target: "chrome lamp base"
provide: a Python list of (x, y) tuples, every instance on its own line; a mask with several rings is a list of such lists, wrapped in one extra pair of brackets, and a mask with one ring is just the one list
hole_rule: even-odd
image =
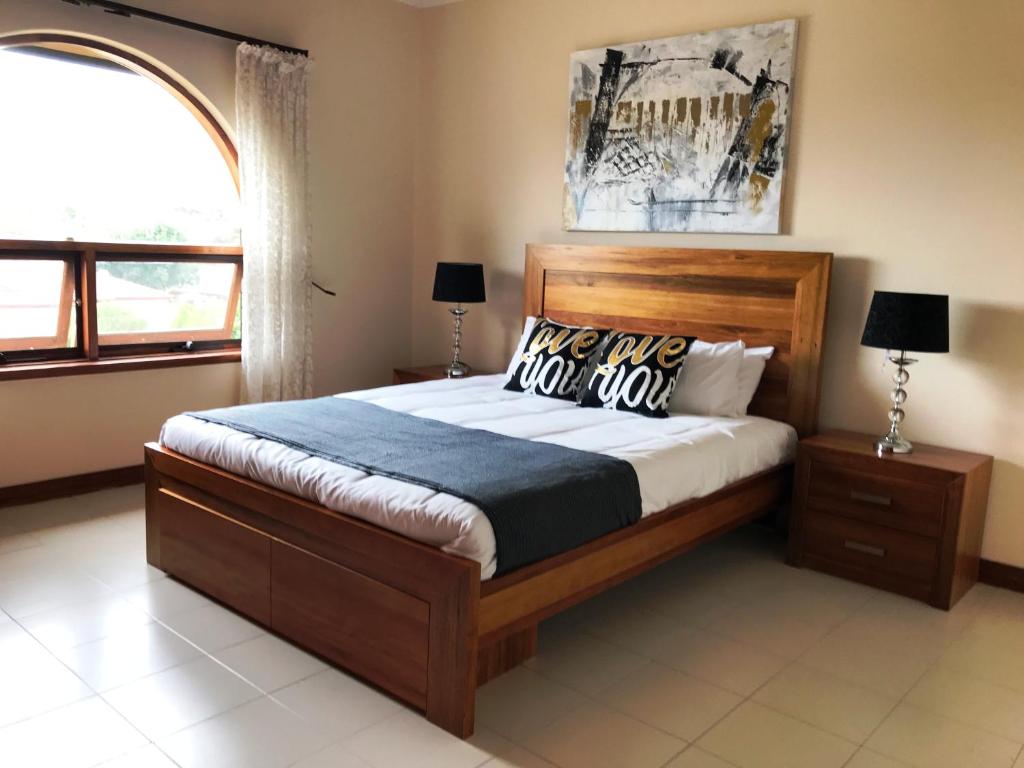
[(907, 398), (907, 393), (904, 387), (909, 382), (909, 374), (905, 368), (918, 360), (906, 357), (905, 352), (901, 351), (898, 356), (891, 351), (886, 355), (889, 361), (897, 365), (897, 371), (893, 376), (893, 380), (896, 385), (890, 395), (892, 406), (888, 413), (890, 424), (889, 432), (875, 443), (875, 448), (879, 455), (892, 454), (908, 454), (913, 452), (913, 445), (901, 435), (899, 427), (905, 418), (905, 412), (902, 407)]
[(444, 369), (445, 373), (448, 378), (460, 378), (469, 375), (471, 370), (470, 366), (462, 361), (460, 357), (461, 353), (461, 333), (463, 318), (467, 311), (460, 303), (448, 310), (453, 314), (454, 323), (453, 336), (452, 359), (450, 363)]
[(470, 366), (460, 361), (458, 362), (454, 361), (444, 368), (444, 372), (448, 378), (458, 378), (466, 376), (471, 372)]
[(909, 441), (902, 437), (898, 430), (893, 431), (876, 441), (875, 446), (876, 450), (880, 455), (889, 454), (908, 454), (913, 452), (913, 445)]

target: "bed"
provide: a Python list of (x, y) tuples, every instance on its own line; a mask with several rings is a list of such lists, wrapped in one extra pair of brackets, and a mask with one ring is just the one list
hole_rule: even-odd
[[(469, 525), (453, 544), (429, 531), (394, 532), (386, 519), (372, 516), (343, 493), (324, 493), (338, 483), (320, 482), (320, 493), (251, 458), (233, 463), (188, 443), (189, 426), (168, 422), (163, 443), (146, 445), (147, 556), (151, 564), (394, 695), (452, 733), (465, 737), (473, 733), (475, 687), (528, 659), (536, 650), (538, 622), (702, 542), (774, 509), (788, 498), (791, 470), (786, 460), (793, 437), (815, 433), (831, 255), (819, 253), (530, 245), (526, 255), (524, 315), (544, 315), (563, 322), (649, 332), (684, 331), (712, 342), (741, 338), (750, 346), (776, 346), (747, 418), (731, 424), (691, 425), (698, 432), (750, 441), (758, 461), (738, 461), (709, 488), (646, 488), (642, 520), (578, 547), (493, 578), (485, 531)], [(460, 388), (478, 389), (477, 398), (501, 392), (499, 380), (483, 377), (462, 382), (433, 382), (356, 394), (391, 407), (438, 414)], [(507, 408), (522, 408), (523, 397), (542, 402), (550, 399), (518, 394)], [(650, 466), (665, 466), (662, 452)], [(167, 444), (207, 460), (190, 458)]]

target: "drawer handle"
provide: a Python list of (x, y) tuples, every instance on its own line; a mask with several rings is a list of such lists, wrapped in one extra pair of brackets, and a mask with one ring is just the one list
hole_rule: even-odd
[(891, 506), (892, 502), (892, 498), (888, 496), (873, 494), (854, 490), (850, 490), (850, 496), (853, 500), (860, 501), (886, 507)]
[(844, 540), (844, 546), (848, 549), (879, 557), (884, 557), (886, 553), (885, 548), (870, 545), (860, 542), (852, 540)]

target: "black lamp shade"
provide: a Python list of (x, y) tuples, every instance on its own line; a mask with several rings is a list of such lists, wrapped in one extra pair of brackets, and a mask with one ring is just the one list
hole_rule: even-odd
[(876, 291), (871, 302), (861, 342), (865, 346), (911, 352), (944, 353), (949, 351), (948, 295), (941, 295)]
[(480, 303), (486, 301), (483, 268), (482, 264), (442, 262), (437, 262), (432, 298), (435, 301), (453, 303)]

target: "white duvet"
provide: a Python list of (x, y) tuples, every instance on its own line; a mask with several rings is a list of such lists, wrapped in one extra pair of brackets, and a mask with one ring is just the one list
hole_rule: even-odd
[[(678, 415), (659, 420), (616, 411), (576, 407), (572, 402), (503, 390), (503, 374), (395, 386), (338, 395), (427, 418), (613, 456), (630, 462), (637, 472), (645, 517), (687, 500), (708, 495), (730, 483), (790, 460), (795, 452), (796, 432), (787, 424), (753, 416), (730, 418)], [(496, 549), (491, 523), (478, 507), (456, 497), (397, 480), (369, 474), (225, 427), (179, 414), (163, 424), (160, 444), (187, 456), (274, 487), (480, 563), (482, 579), (490, 578), (496, 570)]]

